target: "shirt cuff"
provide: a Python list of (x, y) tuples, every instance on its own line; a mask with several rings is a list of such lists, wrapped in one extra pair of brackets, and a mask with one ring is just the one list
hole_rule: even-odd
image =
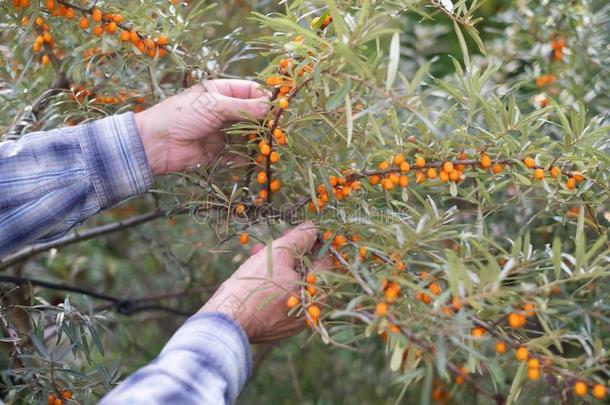
[(129, 197), (144, 193), (153, 187), (153, 177), (135, 121), (134, 114), (131, 112), (112, 116), (79, 126), (77, 132), (88, 172), (99, 200), (101, 209), (110, 207)]
[[(225, 394), (229, 403), (234, 403), (237, 397), (251, 374), (252, 368), (252, 356), (248, 339), (243, 330), (234, 320), (222, 313), (212, 312), (208, 313), (199, 313), (188, 319), (172, 337), (160, 354), (158, 361), (162, 362), (166, 358), (187, 375), (198, 375), (196, 369), (201, 366), (202, 362), (209, 368), (218, 372), (223, 378), (227, 385)], [(182, 354), (195, 355), (200, 361), (176, 361)], [(189, 365), (194, 368), (189, 370)]]

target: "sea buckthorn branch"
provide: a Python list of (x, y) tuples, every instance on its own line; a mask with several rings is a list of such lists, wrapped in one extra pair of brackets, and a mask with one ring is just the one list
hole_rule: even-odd
[(156, 304), (148, 304), (140, 305), (141, 303), (146, 302), (159, 300), (167, 297), (156, 298), (154, 297), (130, 298), (120, 298), (96, 292), (85, 288), (63, 284), (49, 282), (32, 278), (8, 276), (0, 275), (0, 283), (9, 283), (17, 286), (22, 285), (28, 285), (40, 287), (53, 290), (76, 293), (88, 296), (105, 301), (110, 301), (118, 313), (125, 315), (132, 315), (139, 312), (146, 311), (158, 310), (182, 316), (191, 316), (190, 312), (182, 311), (178, 309)]
[[(461, 367), (447, 359), (446, 362), (447, 368), (457, 376), (461, 376), (480, 394), (495, 401), (497, 405), (502, 405), (505, 401), (505, 397), (500, 394), (494, 394), (485, 388), (473, 377), (469, 373), (465, 373)], [(400, 324), (396, 318), (388, 313), (387, 318), (393, 325), (397, 325), (401, 334), (405, 336), (409, 340), (418, 346), (432, 354), (436, 352), (435, 346), (419, 336)], [(371, 313), (364, 313), (368, 318), (369, 322), (371, 322), (375, 319), (375, 315)]]
[[(496, 327), (510, 316), (505, 314), (490, 324), (471, 314), (467, 316), (476, 326), (484, 329), (504, 343), (515, 349), (517, 353), (525, 347), (526, 342), (521, 342), (511, 338), (508, 335), (500, 333)], [(595, 381), (575, 374), (569, 371), (552, 364), (548, 364), (550, 358), (539, 354), (527, 351), (525, 359), (517, 359), (520, 361), (526, 361), (533, 359), (544, 365), (545, 368), (552, 370), (558, 375), (562, 376), (566, 380), (572, 382), (582, 382), (589, 386), (594, 387), (597, 385)], [(378, 257), (389, 265), (395, 265), (395, 260), (376, 254), (377, 258)], [(349, 265), (337, 251), (337, 259), (341, 261), (344, 266)], [(459, 368), (451, 370), (459, 375), (463, 375)], [(369, 296), (374, 296), (374, 294), (369, 294)], [(433, 349), (435, 347), (429, 346)]]
[(81, 232), (76, 231), (72, 234), (50, 242), (29, 247), (15, 253), (4, 258), (0, 258), (0, 270), (4, 270), (11, 266), (24, 261), (38, 254), (52, 249), (66, 246), (126, 229), (167, 216), (180, 215), (186, 214), (190, 210), (182, 208), (169, 213), (165, 210), (158, 208), (153, 211), (124, 220), (85, 230)]
[[(266, 139), (270, 150), (273, 151), (274, 139), (274, 133), (279, 127), (279, 121), (286, 110), (287, 107), (279, 106), (273, 116), (273, 121), (268, 131)], [(266, 184), (267, 196), (267, 200), (268, 204), (271, 204), (272, 189), (271, 191), (272, 176), (271, 157), (270, 153), (266, 158), (266, 162), (265, 171), (267, 180)], [(312, 75), (301, 82), (288, 93), (285, 98), (288, 103), (297, 95), (300, 90), (313, 80)], [(279, 93), (279, 88), (276, 93), (274, 90), (275, 99)]]
[[(94, 6), (90, 8), (86, 8), (76, 4), (63, 0), (55, 0), (60, 4), (70, 9), (77, 10), (86, 15), (90, 15), (95, 22), (103, 23), (107, 24), (105, 29), (108, 33), (113, 34), (119, 28), (129, 35), (122, 34), (120, 39), (124, 42), (131, 41), (143, 54), (147, 49), (149, 56), (154, 57), (156, 53), (155, 48), (161, 49), (165, 52), (172, 53), (168, 39), (164, 36), (159, 36), (155, 41), (151, 37), (143, 34), (123, 22), (123, 17), (119, 14), (114, 15), (110, 18)], [(86, 29), (89, 27), (88, 19), (86, 24), (81, 19), (81, 28)], [(164, 56), (164, 53), (160, 53), (159, 56)], [(94, 30), (94, 34), (98, 34)]]

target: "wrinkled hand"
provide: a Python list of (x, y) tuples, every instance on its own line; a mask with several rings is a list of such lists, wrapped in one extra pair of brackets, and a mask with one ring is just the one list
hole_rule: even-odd
[(210, 80), (196, 85), (180, 94), (169, 98), (147, 110), (136, 114), (136, 122), (153, 175), (161, 175), (173, 172), (194, 170), (199, 165), (206, 166), (213, 162), (225, 148), (227, 141), (221, 129), (229, 123), (249, 119), (259, 120), (265, 117), (269, 108), (269, 96), (257, 83), (244, 80)]
[[(300, 276), (295, 270), (295, 265), (299, 263), (296, 255), (308, 252), (315, 243), (317, 231), (312, 223), (300, 225), (272, 243), (272, 271), (268, 269), (269, 245), (252, 256), (226, 281), (199, 312), (222, 312), (236, 320), (244, 330), (251, 343), (273, 342), (297, 334), (305, 327), (305, 319), (288, 316), (287, 299), (292, 294), (297, 294), (300, 282)], [(330, 259), (313, 261), (315, 268), (321, 270), (330, 267)]]

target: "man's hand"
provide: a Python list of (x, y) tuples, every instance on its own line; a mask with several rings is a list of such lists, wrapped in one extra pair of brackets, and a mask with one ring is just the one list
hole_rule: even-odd
[[(244, 330), (251, 343), (273, 342), (291, 336), (301, 331), (305, 325), (304, 318), (289, 317), (286, 301), (291, 294), (297, 294), (300, 282), (300, 276), (295, 270), (295, 266), (298, 262), (296, 255), (307, 253), (315, 243), (317, 231), (313, 224), (307, 223), (299, 226), (273, 242), (271, 250), (271, 267), (268, 259), (270, 246), (262, 249), (247, 260), (219, 289), (199, 312), (222, 312), (236, 320)], [(313, 262), (317, 269), (324, 269), (330, 267), (330, 259)]]
[(221, 130), (228, 123), (248, 119), (263, 119), (269, 110), (269, 96), (257, 83), (244, 80), (214, 80), (203, 82), (190, 88), (182, 93), (167, 99), (151, 108), (135, 115), (136, 122), (153, 175), (157, 176), (173, 172), (194, 170), (199, 165), (210, 165), (224, 149), (226, 144), (226, 137)]

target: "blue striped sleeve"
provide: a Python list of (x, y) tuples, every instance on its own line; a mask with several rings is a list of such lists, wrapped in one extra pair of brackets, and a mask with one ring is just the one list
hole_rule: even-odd
[(83, 125), (42, 132), (26, 134), (17, 141), (0, 142), (0, 257), (28, 244), (48, 241), (61, 236), (90, 216), (131, 196), (143, 193), (153, 187), (153, 179), (136, 125), (133, 113), (109, 117)]
[(222, 313), (200, 313), (192, 317), (176, 332), (156, 359), (150, 364), (134, 373), (116, 388), (104, 397), (101, 404), (105, 405), (116, 404), (163, 404), (172, 403), (184, 405), (192, 404), (211, 405), (233, 404), (251, 372), (252, 364), (251, 353), (246, 335), (237, 323)]

